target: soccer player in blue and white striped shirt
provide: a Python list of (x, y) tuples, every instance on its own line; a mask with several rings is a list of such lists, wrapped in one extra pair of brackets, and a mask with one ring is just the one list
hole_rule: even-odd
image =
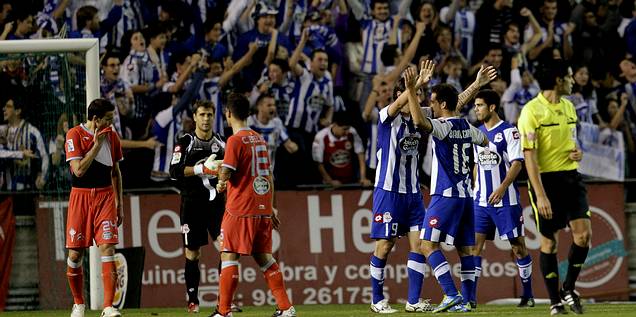
[[(410, 250), (407, 263), (409, 280), (408, 291), (408, 299), (405, 310), (411, 312), (418, 312), (431, 310), (430, 303), (419, 298), (425, 270), (425, 258), (422, 251), (422, 241), (417, 238), (424, 215), (424, 207), (419, 184), (418, 168), (419, 144), (424, 134), (422, 130), (417, 128), (411, 113), (411, 106), (407, 106), (407, 97), (414, 87), (407, 88), (406, 84), (418, 77), (414, 68), (409, 68), (404, 73), (405, 79), (400, 79), (394, 90), (395, 101), (380, 110), (377, 128), (377, 165), (373, 198), (373, 219), (371, 231), (371, 238), (376, 240), (374, 253), (371, 258), (370, 268), (372, 289), (372, 297), (371, 310), (378, 313), (393, 313), (398, 311), (391, 308), (383, 294), (384, 270), (388, 256), (398, 237), (408, 235)], [(418, 111), (420, 106), (414, 101)]]
[[(474, 255), (476, 272), (475, 285), (481, 272), (481, 253), (486, 239), (493, 240), (496, 228), (501, 239), (509, 241), (516, 259), (523, 288), (523, 293), (519, 307), (534, 306), (534, 302), (531, 284), (532, 260), (525, 247), (523, 216), (519, 198), (519, 192), (514, 181), (523, 167), (523, 155), (520, 144), (520, 136), (518, 130), (510, 124), (500, 119), (497, 113), (500, 105), (500, 97), (494, 90), (484, 90), (477, 93), (475, 101), (475, 111), (478, 120), (484, 123), (479, 129), (484, 132), (490, 141), (488, 147), (474, 146), (474, 152), (476, 173), (474, 207), (475, 217), (475, 232), (476, 246)], [(476, 302), (476, 296), (473, 292), (470, 301)]]
[(309, 70), (298, 63), (303, 49), (308, 39), (308, 30), (304, 29), (300, 42), (289, 61), (290, 69), (296, 77), (296, 81), (286, 122), (287, 128), (297, 129), (306, 134), (312, 135), (309, 144), (313, 141), (313, 135), (318, 131), (318, 124), (322, 114), (327, 114), (326, 117), (329, 118), (333, 110), (334, 101), (333, 90), (333, 82), (330, 74), (328, 70), (328, 56), (324, 50), (314, 50), (310, 57)]
[[(488, 140), (485, 134), (473, 126), (465, 119), (458, 117), (458, 112), (466, 101), (470, 100), (479, 87), (483, 86), (496, 77), (496, 69), (482, 66), (474, 83), (461, 95), (449, 84), (440, 84), (433, 87), (429, 102), (436, 119), (425, 118), (419, 107), (411, 110), (414, 120), (421, 129), (432, 134), (433, 146), (433, 154), (430, 191), (431, 199), (422, 227), (420, 238), (424, 240), (423, 247), (433, 271), (446, 296), (433, 312), (439, 312), (447, 310), (460, 311), (470, 311), (468, 301), (474, 289), (474, 270), (473, 248), (475, 241), (473, 208), (469, 165), (472, 144), (487, 145)], [(461, 263), (462, 295), (458, 293), (450, 273), (450, 267), (439, 247), (440, 242), (456, 246)], [(433, 62), (427, 61), (423, 70), (428, 69)], [(419, 76), (432, 76), (432, 70), (429, 74), (424, 72)], [(410, 98), (415, 99), (414, 93)]]

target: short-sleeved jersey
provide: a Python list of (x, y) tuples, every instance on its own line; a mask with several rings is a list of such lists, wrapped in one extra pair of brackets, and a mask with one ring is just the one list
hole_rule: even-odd
[(248, 128), (243, 128), (228, 138), (223, 162), (223, 166), (234, 171), (227, 183), (227, 196), (226, 211), (235, 216), (271, 215), (272, 211), (273, 186), (266, 141), (258, 133)]
[(314, 161), (318, 163), (322, 163), (330, 176), (334, 179), (338, 180), (344, 183), (351, 183), (356, 181), (355, 177), (357, 173), (354, 168), (356, 160), (356, 154), (364, 153), (364, 147), (361, 139), (355, 129), (351, 127), (346, 134), (341, 137), (336, 137), (331, 131), (331, 126), (320, 130), (316, 135), (312, 147), (312, 156)]
[(377, 153), (377, 157), (378, 161), (376, 169), (375, 182), (375, 187), (388, 191), (402, 193), (417, 193), (420, 191), (419, 186), (419, 168), (418, 170), (419, 144), (423, 134), (420, 130), (416, 128), (411, 118), (406, 117), (399, 113), (394, 117), (389, 116), (388, 111), (389, 107), (385, 107), (379, 111)]
[[(480, 130), (488, 137), (489, 143), (487, 147), (483, 147), (478, 145), (474, 145), (474, 154), (477, 171), (474, 191), (475, 195), (475, 204), (484, 207), (489, 207), (488, 203), (488, 199), (492, 193), (498, 188), (506, 177), (512, 163), (515, 160), (523, 161), (523, 156), (520, 145), (520, 135), (518, 131), (515, 127), (504, 121), (501, 121), (488, 131), (485, 125), (480, 126)], [(515, 205), (519, 204), (519, 193), (514, 181), (509, 186), (500, 202), (494, 205), (494, 207), (499, 207)]]
[(318, 79), (308, 70), (303, 67), (303, 73), (296, 78), (295, 84), (286, 124), (287, 126), (304, 130), (309, 133), (313, 133), (317, 131), (318, 123), (321, 115), (328, 107), (332, 107), (334, 104), (333, 85), (331, 76), (327, 71), (322, 78)]
[(522, 110), (518, 123), (518, 127), (521, 135), (521, 143), (523, 149), (532, 149), (537, 151), (538, 164), (540, 173), (549, 172), (575, 170), (578, 166), (577, 162), (569, 159), (569, 154), (576, 146), (576, 132), (577, 116), (575, 108), (569, 100), (561, 98), (558, 104), (552, 104), (541, 93), (539, 95), (526, 104)]
[(289, 139), (286, 129), (281, 119), (276, 117), (272, 119), (266, 124), (261, 123), (257, 118), (257, 115), (253, 115), (248, 118), (247, 122), (251, 129), (257, 132), (261, 135), (268, 145), (268, 149), (270, 156), (270, 169), (274, 169), (276, 153), (278, 147)]
[[(111, 186), (112, 182), (111, 174), (114, 164), (122, 160), (123, 156), (119, 136), (109, 126), (104, 133), (108, 134), (97, 155), (88, 169), (82, 177), (78, 177), (72, 173), (72, 186), (79, 188), (99, 188)], [(90, 151), (93, 146), (93, 132), (87, 129), (83, 123), (67, 131), (65, 146), (66, 158), (67, 163), (73, 160), (80, 160)]]
[(178, 180), (182, 196), (187, 197), (206, 197), (210, 200), (214, 200), (216, 196), (216, 185), (218, 180), (216, 176), (204, 177), (184, 177), (184, 171), (186, 166), (194, 166), (205, 161), (211, 154), (216, 154), (216, 160), (223, 160), (225, 144), (221, 137), (215, 134), (208, 140), (203, 140), (191, 134), (187, 133), (178, 139), (173, 151), (169, 169), (171, 177)]
[(463, 118), (451, 117), (452, 118), (434, 119), (429, 119), (432, 125), (432, 129), (431, 133), (433, 137), (431, 180), (431, 184), (430, 189), (431, 195), (439, 195), (445, 197), (463, 198), (472, 197), (471, 188), (471, 182), (469, 165), (472, 152), (472, 144), (483, 144), (486, 139), (486, 135)]

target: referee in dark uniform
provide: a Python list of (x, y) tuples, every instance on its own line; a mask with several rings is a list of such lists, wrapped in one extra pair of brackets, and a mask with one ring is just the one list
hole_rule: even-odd
[(208, 101), (196, 101), (192, 110), (196, 126), (193, 134), (186, 134), (179, 138), (173, 152), (170, 168), (170, 176), (177, 180), (181, 191), (181, 228), (184, 241), (186, 262), (185, 267), (185, 277), (188, 300), (188, 311), (194, 313), (199, 311), (198, 289), (200, 277), (199, 265), (200, 247), (208, 244), (208, 234), (215, 241), (220, 233), (220, 227), (225, 205), (225, 197), (216, 191), (217, 178), (216, 170), (208, 168), (204, 164), (207, 159), (222, 160), (224, 154), (225, 142), (212, 130), (215, 114), (215, 105)]
[[(560, 300), (564, 300), (575, 314), (583, 314), (578, 294), (575, 290), (575, 284), (588, 253), (592, 232), (586, 188), (582, 181), (581, 175), (577, 172), (578, 163), (582, 158), (582, 151), (577, 147), (576, 138), (577, 115), (573, 104), (563, 97), (571, 94), (573, 84), (572, 69), (563, 61), (557, 60), (548, 62), (540, 68), (536, 74), (542, 91), (524, 106), (518, 123), (529, 181), (528, 187), (538, 229), (541, 234), (540, 263), (541, 269), (551, 302), (550, 313), (554, 315), (567, 313)], [(573, 242), (569, 250), (567, 275), (560, 290), (559, 286), (557, 253), (558, 245), (558, 230), (570, 226)]]

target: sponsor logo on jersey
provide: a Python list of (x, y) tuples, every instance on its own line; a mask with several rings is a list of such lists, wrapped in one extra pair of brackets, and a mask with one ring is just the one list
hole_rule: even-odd
[(378, 223), (382, 223), (383, 221), (383, 215), (380, 213), (375, 213), (374, 218), (374, 222)]
[(418, 153), (419, 141), (419, 136), (417, 135), (407, 135), (400, 139), (398, 143), (399, 148), (401, 152), (405, 155), (409, 155), (413, 156), (417, 154)]
[(268, 179), (262, 176), (259, 176), (254, 179), (253, 184), (253, 189), (255, 193), (259, 195), (263, 195), (267, 194), (270, 190), (270, 183)]
[(436, 216), (434, 216), (430, 218), (428, 224), (429, 222), (429, 227), (436, 228), (440, 227), (439, 226), (439, 218)]
[(350, 151), (340, 149), (338, 150), (337, 150), (330, 156), (329, 161), (332, 166), (341, 168), (349, 165), (351, 161), (351, 155)]
[(512, 138), (518, 140), (520, 137), (520, 135), (518, 131), (516, 130), (514, 130), (512, 136), (514, 137)]
[(479, 164), (482, 168), (486, 170), (490, 170), (498, 166), (501, 162), (501, 156), (496, 152), (486, 149), (486, 150), (479, 152), (477, 156), (477, 160)]
[(181, 156), (182, 156), (181, 152), (174, 151), (172, 156), (171, 165), (177, 164), (181, 160)]
[(74, 144), (72, 139), (69, 139), (65, 142), (67, 142), (67, 150), (68, 152), (72, 152), (76, 149), (74, 149)]
[(389, 213), (388, 211), (383, 214), (383, 222), (386, 223), (390, 223), (392, 221), (392, 217), (390, 211)]
[(190, 232), (189, 225), (187, 224), (183, 224), (181, 227), (181, 232), (184, 234), (188, 234)]

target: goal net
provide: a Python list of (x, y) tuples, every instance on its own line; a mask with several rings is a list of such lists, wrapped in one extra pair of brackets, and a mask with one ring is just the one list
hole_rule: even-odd
[[(99, 96), (99, 45), (97, 39), (48, 39), (46, 40), (26, 40), (0, 41), (0, 67), (2, 71), (0, 78), (0, 101), (4, 107), (8, 100), (12, 100), (15, 109), (13, 114), (4, 110), (5, 120), (8, 114), (14, 124), (0, 126), (0, 145), (6, 155), (14, 155), (11, 160), (6, 160), (3, 168), (3, 190), (16, 193), (15, 197), (31, 194), (43, 195), (61, 201), (66, 201), (71, 186), (69, 168), (64, 155), (65, 136), (68, 129), (84, 121), (88, 104)], [(92, 246), (89, 258), (90, 305), (93, 310), (101, 306), (102, 298), (98, 251)], [(16, 126), (16, 112), (25, 123)], [(61, 234), (62, 240), (65, 234), (63, 228), (57, 228), (55, 235)]]

